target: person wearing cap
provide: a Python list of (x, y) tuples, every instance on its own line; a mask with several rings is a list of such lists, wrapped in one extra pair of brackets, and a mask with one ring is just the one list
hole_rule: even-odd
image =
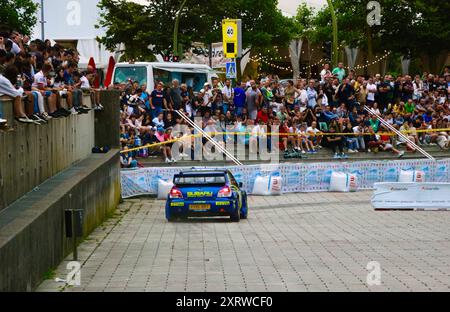
[(212, 106), (213, 96), (210, 85), (207, 81), (204, 85), (204, 87), (200, 92), (202, 95), (203, 93), (203, 106), (207, 106), (210, 110)]
[(144, 146), (149, 145), (151, 145), (159, 142), (159, 141), (155, 134), (156, 132), (156, 127), (149, 127), (145, 128), (145, 131), (142, 137), (142, 143)]
[(165, 125), (164, 120), (164, 115), (161, 111), (152, 121), (154, 125), (154, 126), (158, 127), (162, 127), (164, 130)]

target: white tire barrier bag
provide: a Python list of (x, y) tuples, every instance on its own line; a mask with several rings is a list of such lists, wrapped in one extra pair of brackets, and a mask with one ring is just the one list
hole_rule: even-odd
[(424, 183), (425, 181), (425, 173), (424, 171), (408, 170), (410, 171), (401, 170), (398, 183)]
[(282, 193), (282, 177), (278, 175), (271, 175), (269, 176), (258, 176), (255, 180), (252, 195), (268, 196), (281, 195)]
[(330, 183), (330, 187), (329, 191), (332, 192), (356, 192), (358, 188), (358, 180), (356, 175), (352, 174), (348, 174), (340, 172), (333, 172), (331, 178)]
[(166, 200), (171, 190), (174, 185), (172, 182), (169, 182), (159, 179), (158, 184), (158, 194), (157, 199), (160, 200)]

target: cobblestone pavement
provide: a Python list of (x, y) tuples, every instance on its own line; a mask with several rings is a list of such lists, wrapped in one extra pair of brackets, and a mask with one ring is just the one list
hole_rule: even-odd
[[(67, 287), (52, 280), (44, 281), (37, 291), (396, 291), (450, 291), (450, 212), (374, 211), (369, 203), (371, 191), (348, 194), (322, 193), (284, 195), (280, 197), (250, 197), (249, 202), (250, 210), (249, 219), (238, 223), (214, 220), (191, 220), (187, 222), (167, 223), (164, 217), (164, 202), (148, 198), (127, 200), (120, 206), (117, 214), (94, 232), (79, 248), (81, 267), (81, 287)], [(379, 261), (381, 268), (381, 286), (371, 286), (367, 285), (368, 265), (372, 261)], [(65, 278), (68, 272), (66, 268), (71, 256), (57, 268), (55, 277)]]

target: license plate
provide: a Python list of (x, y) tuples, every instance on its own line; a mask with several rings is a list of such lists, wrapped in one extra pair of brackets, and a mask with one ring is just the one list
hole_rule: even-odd
[(190, 205), (189, 208), (191, 211), (205, 211), (210, 209), (212, 207), (209, 205), (201, 204), (203, 205)]

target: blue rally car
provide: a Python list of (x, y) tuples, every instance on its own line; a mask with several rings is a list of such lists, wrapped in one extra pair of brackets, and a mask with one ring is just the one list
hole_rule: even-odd
[(193, 170), (180, 173), (174, 176), (174, 186), (169, 193), (166, 205), (166, 217), (169, 222), (178, 218), (201, 217), (229, 217), (232, 222), (238, 222), (242, 219), (246, 219), (248, 214), (247, 197), (246, 192), (241, 190), (242, 184), (237, 182), (229, 170), (224, 170), (220, 171), (214, 170)]

